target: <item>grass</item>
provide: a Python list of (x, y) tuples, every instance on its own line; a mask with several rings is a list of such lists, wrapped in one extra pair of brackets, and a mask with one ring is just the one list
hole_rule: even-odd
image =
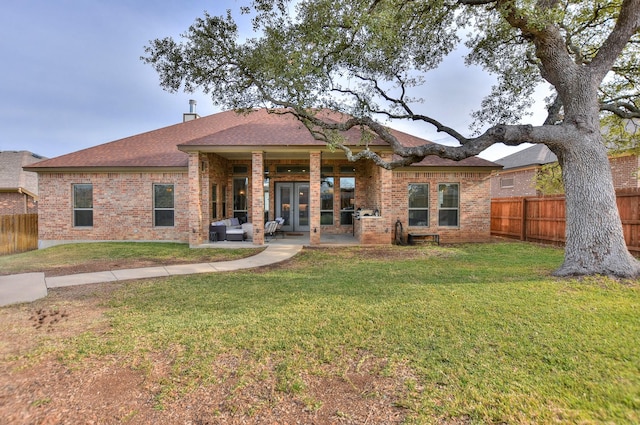
[(222, 356), (240, 358), (236, 373), (246, 380), (259, 380), (267, 364), (272, 365), (279, 391), (305, 398), (304, 376), (336, 372), (365, 357), (381, 360), (378, 374), (404, 381), (404, 389), (397, 403), (409, 410), (409, 424), (463, 419), (469, 423), (640, 423), (640, 288), (636, 282), (621, 282), (602, 277), (560, 280), (548, 276), (562, 262), (562, 252), (558, 249), (515, 243), (444, 247), (394, 247), (379, 249), (306, 250), (285, 268), (256, 273), (251, 271), (210, 275), (185, 276), (135, 282), (116, 294), (110, 304), (111, 332), (106, 335), (84, 335), (68, 342), (61, 356), (76, 362), (88, 355), (125, 354), (136, 367), (148, 367), (158, 353), (169, 358), (171, 369), (157, 403), (197, 386), (216, 383), (211, 365)]
[(0, 256), (0, 274), (7, 274), (33, 272), (57, 268), (63, 268), (90, 262), (140, 260), (158, 263), (169, 262), (209, 262), (235, 259), (253, 255), (261, 250), (261, 248), (249, 249), (190, 249), (188, 244), (174, 243), (142, 242), (138, 243), (120, 242), (83, 243), (60, 245), (41, 250), (32, 251), (13, 255)]

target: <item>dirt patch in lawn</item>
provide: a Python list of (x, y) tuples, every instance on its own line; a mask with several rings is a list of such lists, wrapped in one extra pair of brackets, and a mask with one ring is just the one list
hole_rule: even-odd
[[(116, 290), (129, 283), (113, 282), (52, 289), (47, 298), (32, 303), (0, 308), (0, 416), (5, 424), (121, 424), (316, 424), (386, 424), (403, 423), (409, 411), (401, 406), (405, 395), (405, 380), (396, 374), (392, 377), (382, 373), (383, 360), (366, 357), (362, 359), (346, 360), (338, 367), (327, 364), (324, 372), (300, 377), (301, 389), (280, 389), (276, 367), (268, 362), (260, 365), (251, 364), (252, 373), (248, 375), (237, 372), (247, 369), (247, 362), (256, 362), (248, 358), (221, 355), (211, 366), (213, 380), (195, 387), (176, 386), (176, 391), (167, 393), (166, 381), (170, 379), (171, 359), (162, 353), (149, 353), (149, 364), (135, 365), (126, 356), (106, 354), (96, 357), (83, 357), (77, 350), (72, 353), (59, 349), (68, 339), (98, 338), (112, 331), (107, 314), (107, 304)], [(65, 270), (65, 274), (102, 270), (105, 264), (92, 263)], [(143, 266), (147, 263), (126, 262), (126, 267)]]
[(43, 270), (46, 277), (50, 277), (70, 275), (74, 274), (116, 270), (135, 268), (139, 268), (180, 264), (184, 264), (184, 261), (180, 261), (162, 260), (162, 262), (156, 260), (138, 259), (127, 259), (125, 260), (100, 260), (88, 261), (84, 263), (71, 265), (60, 267), (54, 267)]

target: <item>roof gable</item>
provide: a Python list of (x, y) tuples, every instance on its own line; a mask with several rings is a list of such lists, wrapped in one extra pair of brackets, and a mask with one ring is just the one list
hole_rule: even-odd
[(541, 144), (537, 144), (530, 147), (507, 156), (500, 159), (495, 162), (501, 165), (506, 169), (516, 168), (534, 165), (543, 165), (549, 163), (557, 162), (557, 156), (545, 145)]

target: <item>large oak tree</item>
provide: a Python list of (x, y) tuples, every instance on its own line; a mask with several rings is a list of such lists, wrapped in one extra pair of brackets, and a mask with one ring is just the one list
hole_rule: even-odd
[[(565, 260), (556, 275), (604, 274), (629, 277), (640, 275), (640, 263), (629, 254), (624, 241), (606, 149), (600, 130), (601, 119), (632, 119), (640, 117), (640, 0), (442, 0), (420, 1), (382, 0), (255, 0), (243, 8), (244, 17), (252, 16), (253, 36), (243, 38), (231, 13), (221, 17), (207, 15), (197, 19), (179, 41), (169, 38), (151, 41), (142, 60), (155, 66), (165, 90), (203, 90), (211, 94), (214, 102), (228, 108), (278, 107), (297, 116), (315, 136), (344, 151), (349, 160), (369, 159), (388, 169), (419, 161), (428, 154), (457, 160), (476, 155), (497, 142), (515, 146), (525, 142), (546, 144), (559, 158), (565, 188), (567, 218)], [(468, 135), (420, 112), (421, 103), (414, 97), (424, 82), (423, 77), (464, 41), (469, 50), (466, 63), (479, 65), (496, 76), (498, 82), (474, 114), (479, 130)], [(429, 143), (419, 147), (404, 148), (376, 118), (407, 120), (429, 124), (459, 141), (457, 147)], [(368, 129), (389, 143), (400, 159), (389, 163), (367, 149), (355, 153), (341, 143), (339, 131), (356, 126)], [(526, 124), (524, 111), (531, 105), (534, 89), (546, 81), (554, 91), (545, 123)], [(344, 123), (326, 123), (315, 111), (324, 108), (345, 112)]]

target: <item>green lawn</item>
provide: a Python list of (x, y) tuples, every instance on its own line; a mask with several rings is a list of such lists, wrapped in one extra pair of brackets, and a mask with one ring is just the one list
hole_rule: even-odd
[(60, 268), (72, 267), (79, 264), (85, 264), (91, 262), (118, 261), (124, 262), (141, 260), (161, 264), (168, 262), (209, 262), (238, 259), (254, 254), (262, 250), (261, 248), (225, 249), (190, 249), (188, 244), (177, 243), (145, 242), (134, 243), (126, 242), (100, 242), (98, 243), (83, 243), (59, 245), (45, 249), (10, 255), (0, 256), (0, 274), (8, 274), (32, 272)]
[(640, 423), (640, 288), (637, 282), (619, 282), (604, 277), (560, 281), (548, 275), (562, 263), (562, 250), (517, 243), (435, 247), (413, 247), (321, 249), (306, 250), (293, 261), (280, 269), (178, 277), (133, 282), (117, 293), (108, 306), (113, 329), (106, 335), (85, 334), (68, 342), (60, 356), (73, 363), (91, 355), (126, 354), (133, 366), (151, 368), (155, 352), (170, 357), (171, 370), (158, 397), (158, 403), (200, 385), (215, 383), (210, 364), (222, 356), (241, 358), (238, 374), (257, 381), (266, 364), (274, 365), (279, 391), (305, 397), (305, 376), (340, 371), (342, 365), (367, 357), (380, 360), (378, 374), (403, 380), (405, 389), (397, 404), (409, 410), (409, 423), (428, 423), (464, 418), (465, 423)]

